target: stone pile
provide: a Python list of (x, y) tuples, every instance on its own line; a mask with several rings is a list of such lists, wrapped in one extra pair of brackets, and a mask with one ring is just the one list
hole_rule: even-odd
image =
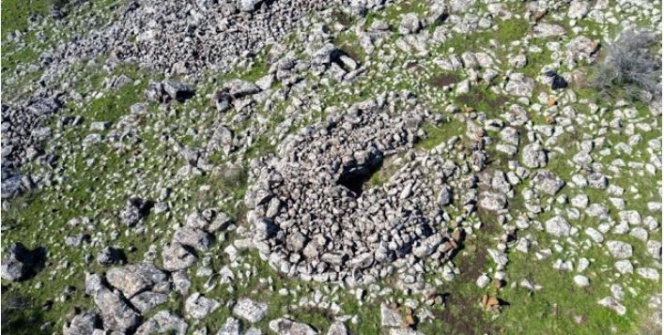
[(251, 223), (253, 244), (272, 266), (291, 276), (320, 281), (343, 282), (350, 285), (369, 283), (388, 276), (400, 268), (408, 266), (418, 259), (448, 260), (458, 243), (448, 233), (448, 217), (442, 208), (452, 202), (454, 192), (447, 182), (460, 176), (457, 165), (452, 161), (426, 155), (416, 157), (411, 153), (405, 154), (409, 160), (383, 185), (370, 188), (365, 183), (390, 156), (395, 156), (413, 146), (423, 133), (419, 128), (427, 114), (423, 110), (396, 104), (395, 94), (391, 93), (355, 105), (343, 114), (330, 116), (327, 121), (312, 126), (287, 139), (278, 146), (278, 156), (263, 161), (252, 170), (256, 178), (245, 196), (245, 202), (250, 209), (246, 219)]

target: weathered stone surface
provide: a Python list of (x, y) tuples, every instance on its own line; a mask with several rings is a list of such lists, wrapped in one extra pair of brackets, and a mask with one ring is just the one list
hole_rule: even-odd
[(492, 192), (484, 192), (480, 198), (479, 206), (487, 210), (492, 211), (497, 211), (501, 210), (505, 208), (507, 204), (507, 200), (504, 194)]
[(505, 90), (510, 94), (514, 96), (528, 97), (532, 96), (535, 84), (534, 80), (528, 77), (521, 73), (513, 73), (509, 76), (509, 80), (505, 86)]
[(540, 38), (544, 38), (560, 36), (565, 34), (565, 29), (559, 25), (541, 22), (533, 27), (532, 33), (534, 37)]
[(561, 216), (554, 216), (554, 217), (546, 221), (545, 226), (546, 232), (556, 237), (561, 237), (568, 236), (570, 233), (571, 227), (567, 221)]
[(119, 214), (121, 222), (123, 222), (127, 227), (132, 227), (139, 223), (141, 219), (145, 217), (148, 213), (152, 205), (151, 201), (139, 198), (132, 198), (127, 201), (125, 206)]
[(45, 260), (46, 249), (40, 248), (30, 251), (22, 243), (18, 242), (11, 245), (7, 251), (2, 261), (1, 270), (2, 279), (9, 281), (18, 281), (25, 280), (36, 274), (36, 272), (41, 265)]
[(155, 307), (168, 301), (168, 295), (161, 293), (147, 291), (135, 295), (135, 296), (130, 299), (130, 303), (141, 313), (143, 314), (151, 310)]
[(539, 143), (530, 143), (523, 148), (522, 155), (522, 161), (525, 166), (531, 168), (541, 168), (545, 166), (547, 162), (547, 158), (546, 154)]
[(168, 271), (176, 271), (185, 269), (190, 267), (194, 265), (197, 261), (197, 257), (192, 253), (184, 248), (181, 244), (177, 243), (172, 243), (169, 245), (165, 246), (162, 252), (163, 268)]
[(230, 95), (234, 98), (240, 98), (260, 92), (260, 88), (256, 84), (252, 83), (242, 80), (238, 79), (234, 79), (226, 83), (225, 86), (229, 91)]
[(262, 3), (263, 0), (238, 0), (238, 7), (241, 11), (246, 12), (251, 12), (257, 9), (258, 5)]
[(381, 325), (384, 327), (399, 327), (403, 324), (403, 320), (401, 316), (398, 311), (390, 307), (385, 304), (381, 304), (380, 310), (381, 316)]
[(185, 310), (188, 317), (201, 320), (218, 308), (221, 304), (217, 301), (203, 296), (197, 292), (189, 296), (185, 302)]
[(348, 335), (348, 331), (346, 327), (343, 322), (337, 321), (333, 323), (332, 324), (328, 330), (327, 335)]
[(101, 265), (111, 265), (118, 264), (124, 261), (125, 257), (122, 250), (110, 247), (106, 247), (100, 251), (97, 255), (97, 262)]
[(87, 335), (92, 334), (96, 330), (101, 330), (102, 328), (101, 321), (97, 315), (92, 313), (88, 313), (84, 312), (76, 315), (70, 322), (66, 322), (63, 328), (63, 335)]
[(630, 244), (625, 242), (612, 240), (613, 241), (606, 241), (606, 245), (609, 252), (614, 258), (621, 259), (627, 259), (632, 257), (633, 249)]
[(178, 82), (170, 81), (165, 81), (163, 84), (164, 91), (167, 93), (170, 98), (178, 101), (183, 102), (193, 97), (195, 93), (195, 89), (190, 85)]
[(540, 170), (533, 176), (532, 183), (536, 190), (540, 192), (551, 196), (556, 194), (564, 185), (564, 181), (559, 178), (550, 171), (546, 170)]
[(599, 305), (610, 309), (614, 311), (619, 315), (623, 315), (625, 314), (627, 310), (625, 306), (621, 304), (618, 300), (613, 297), (606, 297), (598, 301)]
[(173, 236), (173, 241), (178, 243), (184, 246), (189, 246), (195, 249), (200, 251), (209, 249), (212, 243), (212, 238), (209, 234), (202, 230), (196, 228), (186, 227), (182, 227), (175, 232)]
[(95, 303), (101, 312), (104, 328), (105, 329), (116, 331), (123, 333), (131, 333), (139, 326), (141, 318), (139, 314), (127, 304), (123, 298), (117, 295), (106, 288), (102, 288), (94, 293), (93, 297)]
[(261, 321), (267, 314), (268, 305), (266, 303), (256, 302), (250, 299), (244, 298), (239, 300), (233, 308), (233, 314), (238, 317), (242, 318), (251, 323), (255, 323)]
[(280, 335), (315, 335), (319, 333), (310, 326), (303, 323), (296, 322), (283, 318), (279, 318), (269, 322), (269, 328), (274, 332)]
[(243, 331), (242, 325), (241, 325), (240, 321), (232, 317), (229, 317), (217, 332), (216, 335), (242, 335)]
[(160, 311), (144, 322), (136, 331), (135, 335), (165, 334), (165, 333), (177, 335), (183, 335), (187, 334), (188, 326), (186, 322), (181, 318), (167, 311)]
[(420, 22), (418, 17), (416, 13), (409, 13), (404, 15), (403, 16), (401, 22), (398, 29), (399, 33), (405, 35), (417, 33), (420, 28)]
[(130, 298), (139, 293), (148, 290), (157, 285), (167, 282), (168, 276), (162, 271), (158, 269), (153, 265), (148, 263), (140, 263), (136, 264), (130, 264), (123, 267), (117, 267), (109, 270), (106, 276), (108, 283), (114, 287), (122, 291), (125, 297)]

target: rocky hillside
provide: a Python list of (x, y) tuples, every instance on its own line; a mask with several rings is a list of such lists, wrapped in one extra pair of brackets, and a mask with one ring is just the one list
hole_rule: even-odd
[(4, 1), (2, 8), (2, 330), (10, 334), (229, 334), (331, 334), (661, 334), (662, 236), (661, 2), (640, 0), (505, 1), (437, 0), (185, 0), (69, 0)]

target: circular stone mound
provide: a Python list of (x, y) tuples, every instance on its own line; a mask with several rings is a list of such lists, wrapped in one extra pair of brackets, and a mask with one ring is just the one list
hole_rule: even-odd
[[(419, 127), (427, 114), (418, 108), (406, 106), (390, 94), (354, 105), (346, 112), (289, 136), (277, 147), (277, 156), (253, 162), (251, 177), (253, 183), (249, 188), (244, 201), (250, 210), (246, 216), (251, 226), (252, 243), (272, 266), (283, 273), (308, 280), (343, 282), (350, 285), (371, 283), (390, 275), (400, 268), (418, 269), (420, 274), (424, 272), (424, 267), (411, 267), (422, 258), (443, 262), (450, 257), (456, 245), (448, 234), (447, 224), (449, 218), (442, 208), (451, 202), (452, 192), (446, 181), (459, 176), (458, 168), (453, 161), (427, 155), (418, 156), (409, 150), (423, 133)], [(395, 162), (389, 167), (396, 169), (384, 184), (370, 187), (365, 183), (381, 166), (390, 155)]]

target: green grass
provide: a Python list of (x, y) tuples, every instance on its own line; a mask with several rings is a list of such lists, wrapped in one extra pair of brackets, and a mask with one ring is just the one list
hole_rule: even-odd
[(25, 1), (15, 0), (3, 0), (2, 5), (2, 12), (1, 16), (2, 22), (2, 40), (4, 41), (7, 35), (17, 30), (24, 31), (28, 28), (28, 17), (32, 14), (39, 14), (44, 15), (48, 13), (49, 6), (50, 2), (47, 0), (29, 0)]
[(439, 126), (438, 127), (431, 124), (425, 124), (423, 128), (428, 136), (424, 140), (418, 143), (417, 146), (425, 150), (430, 150), (443, 143), (455, 136), (462, 136), (464, 132), (464, 127), (459, 121), (453, 120), (452, 121), (446, 122)]
[(335, 45), (350, 57), (357, 62), (361, 62), (365, 59), (366, 55), (363, 48), (359, 45), (359, 41), (356, 34), (352, 32), (343, 32), (336, 37), (334, 41)]
[(491, 47), (489, 42), (494, 39), (500, 47), (504, 48), (512, 41), (523, 38), (528, 32), (530, 28), (529, 24), (526, 20), (514, 19), (515, 20), (505, 21), (500, 23), (495, 31), (481, 31), (473, 32), (467, 35), (456, 34), (444, 42), (434, 46), (434, 52), (445, 54), (449, 49), (453, 49), (458, 53), (468, 50), (477, 50), (481, 48)]

